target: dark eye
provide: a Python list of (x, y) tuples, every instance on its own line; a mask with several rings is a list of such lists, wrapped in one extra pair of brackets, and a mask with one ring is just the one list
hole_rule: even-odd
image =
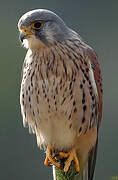
[(33, 29), (40, 29), (42, 26), (42, 22), (38, 21), (33, 23), (31, 24), (33, 25), (31, 25)]

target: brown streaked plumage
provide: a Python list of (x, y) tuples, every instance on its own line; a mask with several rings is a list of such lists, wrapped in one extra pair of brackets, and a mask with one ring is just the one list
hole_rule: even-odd
[[(37, 140), (37, 144), (47, 149), (47, 157), (44, 164), (49, 164), (50, 160), (55, 166), (60, 167), (51, 154), (55, 151), (59, 152), (60, 156), (68, 157), (67, 163), (65, 163), (64, 171), (67, 172), (71, 162), (73, 159), (76, 165), (76, 170), (80, 172), (81, 177), (85, 177), (83, 171), (88, 172), (88, 180), (92, 180), (95, 163), (92, 159), (95, 159), (96, 153), (97, 141), (99, 122), (101, 122), (102, 114), (102, 78), (98, 58), (92, 48), (83, 42), (77, 33), (68, 28), (62, 20), (52, 12), (45, 10), (35, 10), (25, 14), (20, 20), (18, 26), (22, 34), (21, 39), (28, 50), (24, 63), (23, 70), (23, 74), (21, 88), (20, 100), (24, 126), (28, 124), (30, 131), (36, 133)], [(24, 33), (25, 28), (30, 33)]]

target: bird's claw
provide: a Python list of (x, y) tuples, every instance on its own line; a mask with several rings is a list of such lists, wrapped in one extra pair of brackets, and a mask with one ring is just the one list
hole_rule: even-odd
[[(59, 159), (67, 158), (67, 159), (64, 163), (64, 169), (63, 167), (64, 172), (67, 172), (68, 171), (72, 161), (74, 161), (76, 170), (78, 173), (80, 169), (79, 167), (79, 163), (76, 152), (76, 148), (75, 146), (71, 149), (72, 150), (66, 153), (64, 152), (59, 152), (58, 160)], [(49, 163), (51, 163), (56, 166), (56, 167), (61, 169), (61, 164), (56, 162), (56, 158), (52, 157), (52, 152), (53, 154), (54, 148), (52, 146), (48, 146), (47, 149), (46, 154), (47, 154), (44, 164), (47, 166), (51, 164)]]
[(52, 146), (48, 146), (46, 152), (46, 158), (44, 162), (45, 165), (47, 166), (51, 165), (49, 164), (51, 163), (58, 168), (60, 168), (60, 164), (56, 162), (56, 161), (52, 156), (52, 152), (53, 154), (54, 148)]
[(66, 153), (62, 152), (59, 153), (60, 158), (67, 158), (66, 162), (65, 160), (64, 172), (67, 172), (68, 171), (72, 161), (74, 161), (76, 170), (78, 173), (80, 169), (79, 167), (79, 163), (76, 152), (76, 148), (74, 145), (71, 151)]

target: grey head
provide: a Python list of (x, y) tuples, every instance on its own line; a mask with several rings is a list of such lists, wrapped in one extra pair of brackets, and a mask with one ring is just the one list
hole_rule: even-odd
[(66, 26), (66, 25), (62, 19), (54, 13), (48, 10), (42, 9), (37, 9), (28, 12), (21, 17), (18, 23), (18, 27), (20, 31), (20, 38), (23, 43), (23, 41), (24, 39), (28, 41), (30, 45), (36, 43), (37, 45), (40, 40), (40, 45), (42, 42), (42, 45), (47, 45), (51, 44), (56, 41), (58, 42), (62, 42), (66, 40), (66, 39), (79, 38), (78, 34)]

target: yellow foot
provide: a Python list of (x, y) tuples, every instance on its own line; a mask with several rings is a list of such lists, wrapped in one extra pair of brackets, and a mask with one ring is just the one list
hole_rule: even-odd
[(46, 156), (44, 163), (45, 166), (49, 166), (50, 164), (48, 157)]
[(66, 153), (62, 152), (59, 153), (60, 158), (67, 158), (66, 163), (65, 161), (64, 172), (67, 172), (68, 171), (72, 161), (73, 160), (75, 164), (76, 171), (79, 172), (80, 168), (79, 167), (79, 163), (76, 152), (76, 148), (74, 145), (71, 151)]
[(51, 145), (47, 147), (46, 154), (46, 158), (44, 162), (44, 163), (46, 166), (50, 165), (51, 162), (53, 165), (54, 165), (58, 168), (60, 168), (60, 164), (56, 162), (54, 158), (52, 156), (53, 151), (54, 153), (54, 149)]

